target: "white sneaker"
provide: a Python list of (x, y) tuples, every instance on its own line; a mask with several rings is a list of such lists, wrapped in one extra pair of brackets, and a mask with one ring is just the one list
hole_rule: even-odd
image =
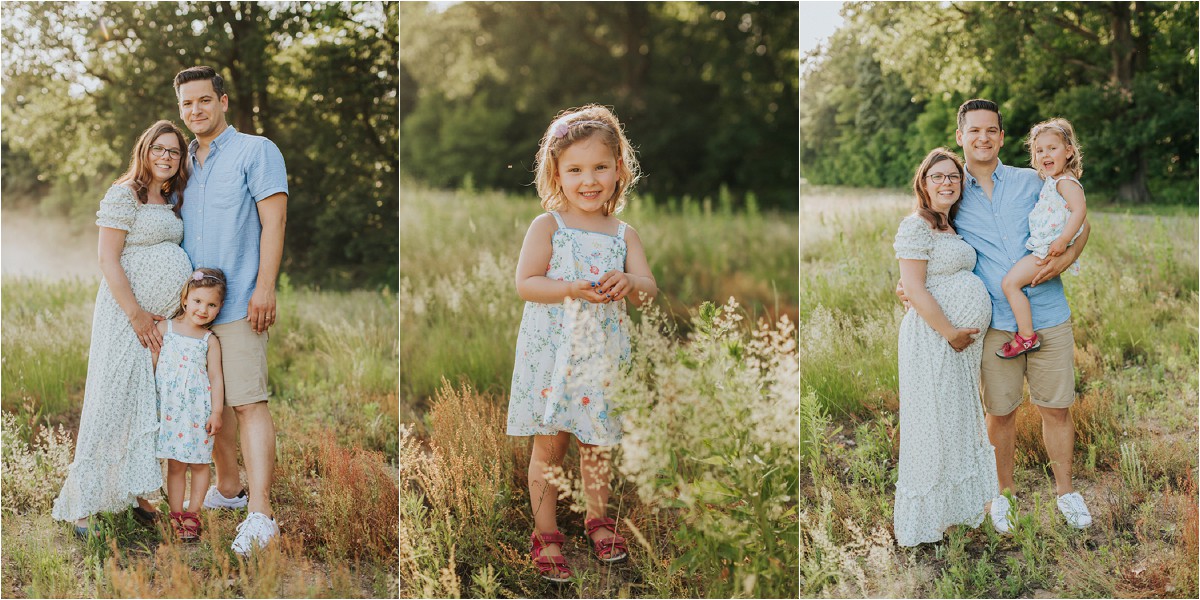
[(251, 512), (244, 521), (237, 526), (237, 535), (231, 546), (234, 552), (242, 556), (247, 556), (253, 550), (256, 541), (258, 548), (263, 548), (275, 537), (279, 534), (279, 529), (275, 521), (262, 513)]
[(205, 496), (203, 507), (207, 509), (236, 509), (245, 508), (248, 503), (247, 491), (243, 488), (234, 498), (226, 498), (218, 491), (216, 486), (210, 486)]
[(1092, 518), (1088, 509), (1081, 495), (1077, 492), (1071, 492), (1058, 497), (1057, 500), (1057, 506), (1070, 526), (1076, 529), (1083, 529), (1088, 527), (1092, 522)]
[(1011, 524), (1008, 517), (1012, 505), (1006, 496), (1001, 495), (993, 499), (991, 505), (989, 513), (994, 527), (998, 532), (1006, 534), (1010, 533), (1011, 528)]

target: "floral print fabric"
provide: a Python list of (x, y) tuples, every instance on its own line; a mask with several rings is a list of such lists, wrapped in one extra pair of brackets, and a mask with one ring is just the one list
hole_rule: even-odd
[[(611, 414), (612, 402), (606, 392), (614, 369), (629, 358), (630, 348), (625, 301), (595, 304), (579, 300), (566, 300), (560, 304), (526, 303), (518, 336), (507, 422), (507, 434), (515, 436), (552, 435), (562, 431), (572, 432), (582, 443), (606, 446), (618, 444), (621, 436), (619, 420)], [(616, 236), (566, 227), (559, 214), (552, 212), (558, 226), (552, 237), (552, 256), (546, 272), (547, 277), (562, 281), (597, 280), (610, 270), (624, 271), (626, 251), (624, 236), (626, 225), (621, 222)]]
[[(1057, 182), (1067, 180), (1079, 183), (1075, 177), (1068, 175), (1058, 178), (1047, 177), (1039, 194), (1038, 200), (1029, 215), (1030, 236), (1025, 247), (1039, 258), (1046, 258), (1050, 244), (1062, 234), (1071, 214), (1066, 201), (1057, 189)], [(1077, 260), (1068, 270), (1076, 276), (1080, 268)], [(1082, 227), (1072, 236), (1072, 244), (1082, 231)]]
[[(127, 317), (111, 294), (108, 284), (102, 278), (96, 298), (92, 326), (85, 391), (74, 458), (52, 512), (53, 519), (72, 521), (101, 512), (117, 512), (135, 504), (138, 496), (149, 497), (162, 486), (162, 472), (154, 451), (158, 426), (156, 389), (150, 351), (139, 343)], [(184, 227), (169, 205), (140, 204), (127, 186), (115, 185), (108, 190), (97, 213), (97, 225), (127, 232), (120, 261), (139, 306), (154, 314), (167, 316), (178, 306), (180, 289), (192, 270), (190, 260), (180, 246)]]
[(985, 502), (998, 494), (994, 451), (987, 437), (979, 392), (982, 337), (991, 319), (991, 299), (981, 280), (972, 271), (976, 262), (975, 250), (954, 233), (933, 231), (928, 222), (915, 214), (902, 221), (893, 245), (898, 259), (927, 260), (926, 287), (955, 327), (979, 328), (981, 332), (966, 350), (957, 352), (911, 308), (901, 322), (898, 343), (900, 448), (894, 512), (894, 534), (901, 547), (940, 541), (947, 526), (955, 524), (981, 525)]
[(211, 385), (208, 376), (207, 360), (209, 331), (201, 338), (193, 338), (173, 332), (173, 322), (168, 320), (168, 330), (164, 337), (156, 371), (156, 378), (159, 397), (159, 428), (157, 457), (192, 464), (209, 464), (211, 460), (213, 438), (207, 434), (205, 427), (211, 413)]

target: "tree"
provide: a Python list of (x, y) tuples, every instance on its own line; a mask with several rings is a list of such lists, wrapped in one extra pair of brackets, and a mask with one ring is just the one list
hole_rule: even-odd
[[(4, 71), (4, 185), (45, 194), (43, 201), (84, 217), (92, 214), (105, 187), (123, 171), (136, 138), (151, 122), (161, 118), (179, 121), (172, 81), (177, 71), (199, 64), (210, 64), (225, 76), (230, 102), (229, 123), (243, 132), (270, 137), (280, 148), (289, 170), (289, 220), (283, 269), (296, 281), (338, 286), (392, 284), (398, 277), (398, 246), (393, 225), (398, 217), (397, 161), (398, 129), (398, 6), (379, 3), (272, 4), (251, 2), (115, 3), (86, 4), (4, 2), (4, 44), (11, 52)], [(45, 184), (21, 183), (31, 175)]]
[[(1148, 202), (1154, 195), (1164, 199), (1193, 197), (1196, 172), (1196, 5), (1181, 2), (1025, 3), (859, 3), (846, 6), (847, 30), (853, 32), (855, 43), (833, 44), (826, 56), (814, 57), (805, 79), (820, 107), (826, 86), (840, 86), (836, 75), (858, 77), (836, 58), (841, 52), (860, 57), (868, 54), (884, 76), (879, 85), (896, 89), (896, 80), (883, 84), (888, 76), (895, 76), (916, 103), (942, 112), (946, 103), (984, 95), (1001, 102), (1008, 142), (1000, 157), (1010, 164), (1028, 164), (1020, 142), (1033, 123), (1054, 116), (1065, 116), (1075, 124), (1085, 150), (1088, 189), (1104, 189), (1131, 202)], [(825, 133), (804, 145), (820, 156), (838, 136)], [(910, 160), (913, 150), (894, 149), (890, 155)], [(807, 138), (812, 121), (806, 118), (801, 138)]]
[(516, 191), (527, 190), (538, 140), (551, 119), (562, 110), (592, 102), (613, 106), (638, 152), (647, 175), (639, 189), (660, 196), (711, 196), (724, 184), (738, 196), (753, 191), (767, 206), (795, 206), (796, 170), (797, 10), (795, 5), (730, 3), (583, 3), (462, 3), (440, 10), (416, 3), (403, 5), (401, 69), (410, 74), (417, 92), (411, 108), (402, 112), (402, 157), (407, 173), (437, 186), (461, 185), (469, 176), (475, 184)]

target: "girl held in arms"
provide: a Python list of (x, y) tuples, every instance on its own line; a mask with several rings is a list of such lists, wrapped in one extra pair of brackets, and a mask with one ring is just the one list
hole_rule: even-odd
[[(1049, 256), (1058, 257), (1072, 244), (1081, 232), (1086, 215), (1086, 203), (1082, 186), (1078, 179), (1082, 173), (1082, 154), (1072, 126), (1066, 119), (1056, 118), (1035, 125), (1031, 131), (1027, 143), (1031, 156), (1032, 165), (1044, 179), (1045, 183), (1040, 191), (1038, 201), (1029, 215), (1030, 236), (1025, 247), (1032, 252), (1017, 262), (1002, 280), (1002, 288), (1016, 319), (1018, 328), (1012, 340), (995, 353), (1002, 358), (1009, 359), (1040, 349), (1041, 343), (1033, 327), (1031, 304), (1022, 289), (1030, 284), (1041, 267), (1036, 262)], [(1070, 267), (1070, 272), (1077, 275), (1080, 267), (1077, 262)]]

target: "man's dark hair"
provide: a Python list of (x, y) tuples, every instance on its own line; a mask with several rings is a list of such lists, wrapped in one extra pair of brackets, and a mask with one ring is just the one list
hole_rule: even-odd
[(218, 100), (226, 94), (223, 79), (212, 67), (206, 66), (196, 66), (184, 70), (178, 73), (174, 79), (174, 87), (178, 97), (179, 88), (182, 84), (194, 81), (203, 80), (211, 80), (215, 92)]
[(985, 110), (997, 113), (999, 129), (1004, 132), (1002, 116), (998, 106), (995, 102), (984, 99), (973, 99), (965, 102), (959, 107), (957, 115), (957, 125), (959, 130), (963, 129), (966, 113), (975, 110)]

